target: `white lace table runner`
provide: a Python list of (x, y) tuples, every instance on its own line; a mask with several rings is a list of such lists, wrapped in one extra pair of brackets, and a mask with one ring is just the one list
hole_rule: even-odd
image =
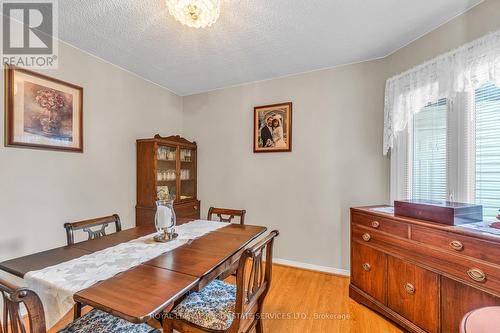
[(176, 227), (176, 231), (179, 235), (177, 239), (167, 243), (157, 243), (151, 241), (153, 234), (124, 243), (53, 266), (36, 271), (28, 272), (24, 278), (27, 286), (38, 294), (43, 303), (48, 327), (52, 327), (70, 311), (74, 304), (73, 295), (77, 292), (87, 288), (98, 282), (107, 279), (185, 244), (189, 241), (228, 225), (227, 223), (199, 220)]

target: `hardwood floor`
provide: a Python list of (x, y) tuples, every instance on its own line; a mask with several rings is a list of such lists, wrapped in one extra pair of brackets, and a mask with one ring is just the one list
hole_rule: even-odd
[[(374, 312), (348, 298), (348, 290), (349, 278), (323, 273), (304, 270), (274, 264), (272, 286), (264, 306), (265, 315), (264, 328), (264, 333), (334, 333), (339, 332), (344, 333), (403, 333), (397, 327)], [(72, 317), (68, 316), (58, 325), (48, 333), (55, 332), (70, 321)]]
[(322, 333), (346, 332), (359, 333), (403, 333), (400, 329), (377, 314), (353, 301), (348, 296), (349, 278), (323, 273), (304, 270), (274, 264), (272, 286), (264, 306), (264, 311), (272, 316), (281, 313), (290, 313), (295, 314), (301, 319), (267, 319), (264, 323), (265, 333), (283, 332), (290, 333), (303, 333), (307, 332)]

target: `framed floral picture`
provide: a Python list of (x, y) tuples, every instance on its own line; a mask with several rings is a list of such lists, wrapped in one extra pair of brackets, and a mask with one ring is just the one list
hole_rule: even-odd
[(290, 152), (292, 149), (292, 102), (286, 103), (254, 107), (254, 153), (269, 152)]
[(6, 119), (5, 126), (6, 146), (12, 146), (78, 152), (83, 152), (83, 88), (69, 83), (21, 68), (6, 65), (5, 74), (5, 105)]

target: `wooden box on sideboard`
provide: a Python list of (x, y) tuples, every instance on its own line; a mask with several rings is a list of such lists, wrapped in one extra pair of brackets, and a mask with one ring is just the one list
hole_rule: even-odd
[(413, 199), (415, 200), (395, 201), (394, 204), (394, 215), (399, 216), (413, 218), (449, 225), (457, 225), (482, 221), (483, 219), (483, 207), (480, 205), (454, 202), (440, 201)]

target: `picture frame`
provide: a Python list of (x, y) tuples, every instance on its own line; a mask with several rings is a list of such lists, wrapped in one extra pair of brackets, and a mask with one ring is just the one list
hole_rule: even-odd
[(5, 64), (5, 146), (73, 152), (83, 153), (83, 88), (79, 86), (35, 72), (25, 69)]
[(283, 152), (292, 152), (292, 102), (267, 105), (254, 107), (254, 130), (253, 149), (254, 153)]

